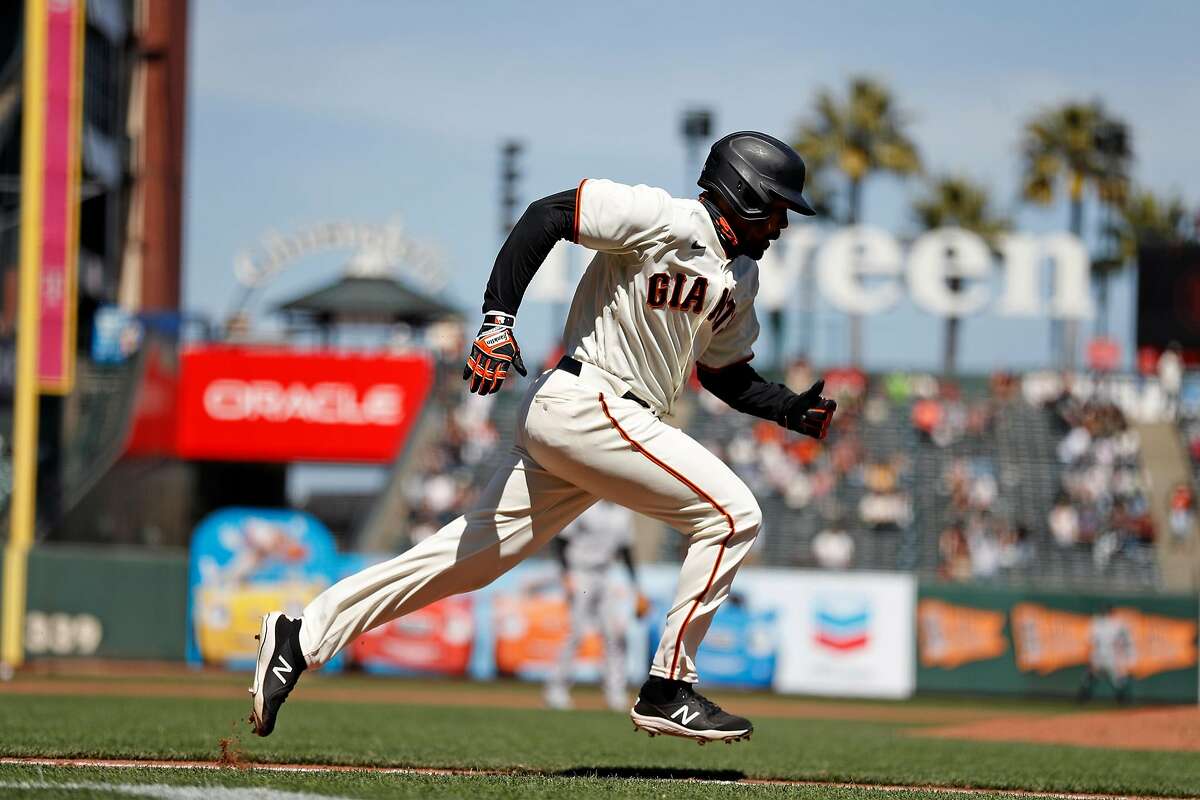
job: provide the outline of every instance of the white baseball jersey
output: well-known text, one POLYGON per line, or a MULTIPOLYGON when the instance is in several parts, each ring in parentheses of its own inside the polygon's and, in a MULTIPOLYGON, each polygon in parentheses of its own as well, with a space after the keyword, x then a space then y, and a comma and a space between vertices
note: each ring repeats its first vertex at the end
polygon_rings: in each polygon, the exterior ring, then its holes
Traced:
POLYGON ((600 501, 584 512, 560 534, 566 542, 565 560, 569 569, 598 571, 607 569, 621 548, 632 545, 632 533, 633 517, 629 509, 606 501, 600 501))
POLYGON ((586 179, 577 190, 574 241, 598 252, 578 284, 564 331, 566 352, 579 360, 594 365, 628 384, 631 391, 663 413, 670 412, 696 361, 715 369, 750 359, 759 328, 752 304, 758 288, 758 266, 749 258, 728 259, 706 208, 697 200, 674 199, 665 191, 643 185, 629 186, 599 179, 586 179))

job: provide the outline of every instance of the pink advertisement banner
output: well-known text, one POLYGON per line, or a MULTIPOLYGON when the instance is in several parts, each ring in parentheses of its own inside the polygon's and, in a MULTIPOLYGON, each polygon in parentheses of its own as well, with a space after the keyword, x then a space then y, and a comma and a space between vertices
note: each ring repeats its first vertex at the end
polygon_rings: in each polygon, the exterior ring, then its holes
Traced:
POLYGON ((52 393, 70 392, 74 375, 75 308, 78 229, 82 91, 82 76, 84 7, 83 0, 51 0, 47 8, 47 55, 42 247, 40 283, 38 378, 40 391, 52 393))

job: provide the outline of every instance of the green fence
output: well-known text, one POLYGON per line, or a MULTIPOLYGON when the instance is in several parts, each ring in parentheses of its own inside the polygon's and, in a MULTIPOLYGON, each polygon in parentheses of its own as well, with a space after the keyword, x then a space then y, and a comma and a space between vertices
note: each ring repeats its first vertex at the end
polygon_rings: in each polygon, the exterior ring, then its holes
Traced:
POLYGON ((25 652, 28 658, 73 656, 109 658, 183 660, 185 650, 185 626, 187 606, 187 554, 183 551, 166 553, 110 547, 40 546, 32 551, 29 558, 25 652))
MULTIPOLYGON (((922 582, 918 597, 917 691, 1074 696, 1090 668, 1102 676, 1095 684, 1097 696, 1112 696, 1113 686, 1106 673, 1128 674, 1134 700, 1197 702, 1197 623, 1200 607, 1197 596, 1090 595, 922 582)), ((27 657, 82 657, 183 660, 187 609, 187 553, 181 550, 164 553, 136 549, 42 545, 30 553, 26 635, 27 657)))
POLYGON ((1126 682, 1134 700, 1197 702, 1197 635, 1198 599, 1194 596, 1097 595, 924 583, 919 587, 917 689, 923 691, 1076 696, 1090 671, 1096 676, 1092 683, 1095 696, 1113 696, 1115 687, 1126 682))

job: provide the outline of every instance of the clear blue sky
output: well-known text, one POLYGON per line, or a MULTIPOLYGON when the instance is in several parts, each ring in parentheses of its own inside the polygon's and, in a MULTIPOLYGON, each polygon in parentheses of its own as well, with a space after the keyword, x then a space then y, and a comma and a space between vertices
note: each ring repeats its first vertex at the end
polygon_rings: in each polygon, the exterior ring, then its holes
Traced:
MULTIPOLYGON (((515 136, 527 145, 521 189, 524 202, 576 184, 583 175, 659 185, 675 193, 690 192, 678 126, 681 109, 697 103, 714 108, 719 130, 760 129, 787 138, 822 86, 841 88, 852 74, 865 73, 887 81, 913 120, 911 132, 932 172, 962 172, 984 183, 1024 230, 1064 229, 1067 208, 1021 209, 1015 203, 1020 125, 1032 112, 1065 100, 1098 98, 1133 125, 1136 180, 1161 192, 1179 191, 1193 207, 1200 202, 1200 56, 1195 45, 1200 3, 1014 2, 991 6, 962 2, 733 4, 698 0, 650 3, 429 3, 364 0, 355 3, 202 1, 192 3, 186 218, 185 305, 221 317, 235 297, 232 258, 271 228, 282 232, 333 219, 381 223, 400 213, 412 234, 441 246, 454 277, 446 296, 474 314, 498 245, 498 146, 515 136)), ((1046 364, 1047 324, 985 316, 967 320, 960 352, 965 368, 1046 364)), ((940 361, 941 321, 907 307, 868 321, 867 365, 935 367, 940 361)), ((907 207, 919 184, 879 178, 865 188, 865 219, 902 236, 914 230, 907 207)), ((348 253, 329 253, 299 262, 261 294, 259 308, 336 277, 348 253)), ((518 319, 518 335, 527 351, 539 353, 550 344, 551 311, 529 302, 518 319)), ((845 355, 843 315, 825 311, 819 324, 818 357, 826 363, 845 355)), ((1126 280, 1113 298, 1115 330, 1129 338, 1131 293, 1126 280)))

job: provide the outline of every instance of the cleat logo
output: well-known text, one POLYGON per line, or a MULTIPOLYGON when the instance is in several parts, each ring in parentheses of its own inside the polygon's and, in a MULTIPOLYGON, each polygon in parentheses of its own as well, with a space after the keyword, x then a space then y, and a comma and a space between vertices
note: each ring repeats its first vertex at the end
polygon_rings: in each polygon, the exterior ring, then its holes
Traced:
POLYGON ((700 711, 699 710, 693 711, 689 714, 688 709, 686 705, 681 705, 675 712, 670 715, 671 720, 677 718, 686 726, 699 715, 700 711))
POLYGON ((286 681, 281 673, 290 673, 294 670, 281 654, 278 658, 281 665, 273 668, 272 672, 281 683, 286 681))

